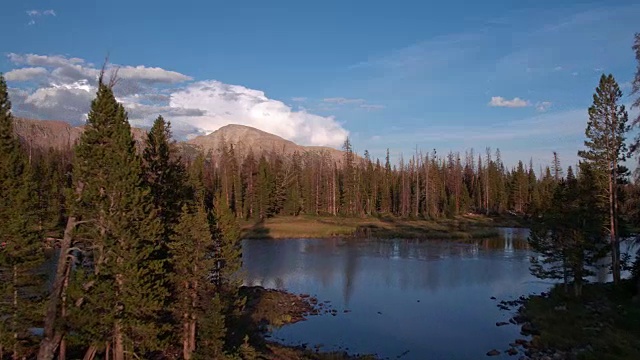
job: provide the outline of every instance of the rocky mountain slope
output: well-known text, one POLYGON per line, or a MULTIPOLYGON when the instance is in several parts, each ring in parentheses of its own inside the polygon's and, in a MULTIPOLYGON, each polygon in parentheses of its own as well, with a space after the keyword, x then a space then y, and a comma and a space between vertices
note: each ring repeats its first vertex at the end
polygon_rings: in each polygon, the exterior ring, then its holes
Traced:
POLYGON ((339 162, 342 158, 342 151, 330 147, 312 146, 302 146, 273 134, 252 127, 241 125, 231 124, 222 127, 208 135, 195 137, 186 143, 192 145, 207 153, 211 152, 215 155, 217 155, 222 144, 233 144, 235 153, 242 157, 246 156, 250 150, 256 155, 273 152, 279 154, 290 155, 297 151, 301 155, 308 152, 319 153, 324 153, 339 162))
MULTIPOLYGON (((215 155, 219 155, 219 150, 223 142, 228 145, 233 144, 237 155, 244 156, 251 150, 257 156, 266 153, 274 152, 278 154, 290 155, 297 151, 300 155, 309 152, 326 154, 336 161, 340 162, 342 158, 342 151, 328 147, 310 146, 301 146, 275 135, 248 126, 229 124, 207 135, 201 136, 177 144, 189 158, 198 150, 215 155)), ((52 148, 60 150, 71 148, 80 137, 85 127, 75 127, 64 121, 36 120, 20 118, 16 118, 14 127, 15 131, 24 144, 30 147, 45 149, 52 148)), ((132 132, 136 141, 141 144, 146 134, 146 130, 132 127, 132 132)))

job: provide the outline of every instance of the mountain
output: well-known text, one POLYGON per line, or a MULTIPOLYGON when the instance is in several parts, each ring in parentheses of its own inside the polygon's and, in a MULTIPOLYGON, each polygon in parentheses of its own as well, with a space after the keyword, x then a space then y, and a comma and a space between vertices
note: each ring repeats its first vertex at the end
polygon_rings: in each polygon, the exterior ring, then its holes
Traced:
MULTIPOLYGON (((179 147, 187 157, 192 157, 198 150, 207 153, 211 152, 214 156, 218 154, 222 143, 233 144, 237 156, 245 156, 251 149, 257 157, 265 153, 274 152, 278 154, 290 155, 296 152, 303 154, 308 152, 326 154, 339 163, 342 158, 342 151, 328 147, 314 146, 301 146, 275 135, 247 126, 231 124, 223 127, 207 135, 194 138, 185 142, 178 142, 179 147)), ((83 126, 75 127, 64 121, 46 120, 35 120, 15 117, 14 130, 23 143, 29 147, 45 149, 52 148, 59 150, 70 149, 80 137, 84 130, 83 126)), ((139 128, 132 128, 133 137, 140 146, 143 142, 147 131, 139 128)))
POLYGON ((69 149, 78 140, 83 131, 83 127, 72 127, 69 123, 62 121, 55 121, 33 120, 21 118, 15 118, 14 125, 14 130, 22 142, 29 147, 42 148, 42 149, 53 148, 58 150, 69 149))
POLYGON ((199 136, 186 142, 207 153, 211 152, 215 155, 217 155, 222 144, 233 144, 235 153, 241 157, 246 156, 250 150, 258 156, 265 153, 273 152, 279 154, 290 155, 296 152, 302 155, 309 152, 314 153, 326 154, 339 163, 343 157, 343 152, 334 148, 318 146, 302 146, 273 134, 248 126, 234 124, 230 124, 222 127, 208 135, 199 136))
MULTIPOLYGON (((45 149, 52 148, 59 150, 70 149, 80 137, 84 130, 84 126, 79 126, 75 127, 65 121, 49 120, 37 120, 21 118, 15 118, 14 123, 14 130, 22 142, 29 147, 45 149)), ((143 129, 136 128, 132 128, 132 134, 135 140, 140 144, 142 143, 147 131, 143 129)))

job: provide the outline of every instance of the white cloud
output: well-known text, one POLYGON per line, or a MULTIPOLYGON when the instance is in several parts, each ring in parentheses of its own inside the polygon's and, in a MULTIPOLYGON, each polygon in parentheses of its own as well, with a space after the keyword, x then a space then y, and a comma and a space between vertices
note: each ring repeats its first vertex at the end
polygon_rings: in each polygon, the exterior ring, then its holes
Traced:
POLYGON ((135 66, 137 67, 129 66, 122 67, 117 67, 119 78, 136 80, 153 83, 178 83, 188 81, 193 79, 192 77, 173 71, 166 70, 161 68, 155 67, 135 66))
POLYGON ((494 96, 488 104, 489 106, 496 107, 504 107, 513 108, 526 107, 531 104, 527 101, 516 97, 510 100, 504 98, 500 96, 494 96))
MULTIPOLYGON (((101 71, 91 64, 87 64, 83 59, 77 58, 71 58, 59 55, 16 54, 11 52, 8 56, 9 60, 15 64, 22 65, 28 65, 54 69, 51 73, 54 81, 63 82, 73 82, 85 79, 95 82, 101 71)), ((163 83, 167 84, 178 83, 192 80, 192 77, 173 71, 167 70, 157 67, 147 67, 142 65, 136 66, 121 66, 110 64, 107 68, 108 72, 117 69, 118 73, 118 78, 122 80, 131 80, 135 82, 142 82, 150 84, 163 83)))
POLYGON ((347 98, 341 97, 334 97, 332 98, 327 98, 323 99, 323 102, 343 105, 348 104, 361 104, 366 103, 364 99, 347 98))
POLYGON ((206 111, 206 115, 186 118, 182 117, 177 118, 182 122, 190 124, 207 132, 212 132, 227 124, 240 124, 255 127, 301 144, 314 145, 340 146, 349 133, 332 117, 325 117, 309 113, 305 111, 295 111, 281 101, 270 99, 261 91, 247 88, 242 86, 225 84, 218 81, 210 80, 194 83, 181 90, 177 90, 171 94, 170 106, 193 109, 199 109, 206 111))
POLYGON ((40 118, 61 120, 65 120, 75 124, 80 124, 84 122, 92 100, 95 95, 95 89, 86 82, 78 82, 73 84, 55 85, 40 88, 31 93, 27 93, 21 100, 14 105, 18 105, 18 109, 27 114, 40 118))
POLYGON ((536 103, 536 110, 540 112, 544 112, 548 110, 552 105, 552 103, 548 101, 544 101, 536 103))
POLYGON ((27 16, 30 18, 29 22, 26 24, 30 25, 34 25, 36 23, 35 19, 41 17, 45 17, 50 16, 54 17, 58 15, 56 13, 54 10, 50 9, 48 10, 30 10, 26 11, 27 16))
POLYGON ((303 102, 307 101, 307 98, 305 97, 295 97, 291 98, 292 101, 297 102, 303 102))
MULTIPOLYGON (((162 115, 172 122, 175 137, 186 138, 210 132, 230 123, 252 126, 304 145, 317 145, 340 146, 349 133, 332 117, 315 115, 301 108, 293 109, 280 101, 268 98, 264 92, 236 85, 229 85, 213 80, 182 84, 193 80, 190 76, 157 67, 108 65, 107 77, 117 69, 119 80, 114 89, 117 99, 123 103, 133 125, 143 127, 149 126, 158 115, 162 115)), ((13 70, 8 73, 14 81, 32 80, 41 85, 36 89, 31 89, 24 85, 20 88, 10 88, 15 115, 35 118, 64 120, 77 124, 84 122, 95 93, 100 69, 82 59, 59 55, 11 54, 7 55, 11 62, 17 65, 28 65, 33 67, 13 70)), ((333 102, 360 105, 366 108, 377 109, 378 105, 370 105, 359 99, 334 98, 333 102)))
POLYGON ((16 64, 25 64, 35 66, 54 67, 58 67, 65 66, 71 64, 80 64, 84 63, 84 60, 77 58, 68 58, 63 56, 57 55, 47 55, 27 54, 23 54, 9 53, 8 57, 10 61, 16 64))
POLYGON ((15 69, 10 71, 5 74, 5 79, 8 81, 27 81, 39 77, 45 76, 49 72, 45 68, 41 67, 31 67, 29 68, 25 68, 15 69))

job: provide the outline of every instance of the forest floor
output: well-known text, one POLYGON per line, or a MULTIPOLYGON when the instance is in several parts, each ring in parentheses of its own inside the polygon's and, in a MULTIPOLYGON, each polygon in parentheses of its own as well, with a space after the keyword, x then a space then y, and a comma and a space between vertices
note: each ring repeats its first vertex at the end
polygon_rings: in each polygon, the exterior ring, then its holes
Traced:
POLYGON ((249 336, 249 342, 256 350, 256 359, 293 360, 301 359, 308 360, 336 360, 357 359, 368 360, 376 357, 368 355, 349 354, 345 351, 325 352, 320 351, 320 347, 312 344, 306 344, 298 346, 287 346, 267 339, 270 330, 276 328, 301 321, 305 321, 307 317, 323 314, 337 316, 337 311, 328 303, 319 301, 315 298, 305 294, 297 295, 279 290, 267 289, 260 287, 242 287, 239 294, 247 298, 246 305, 239 324, 233 327, 238 331, 239 337, 249 336))
POLYGON ((531 341, 516 340, 517 345, 524 346, 526 355, 531 359, 583 359, 587 360, 630 359, 640 359, 640 302, 634 298, 635 287, 631 280, 625 280, 616 288, 611 283, 585 285, 582 298, 577 299, 567 295, 562 286, 557 286, 549 292, 523 300, 523 305, 514 319, 523 326, 523 335, 533 335, 531 341))
POLYGON ((480 215, 468 215, 434 220, 412 219, 402 219, 391 217, 353 217, 300 215, 302 216, 281 216, 258 221, 247 221, 242 224, 242 237, 248 239, 320 238, 343 237, 378 238, 436 239, 468 239, 497 237, 498 233, 497 227, 527 227, 526 222, 521 217, 513 216, 491 217, 480 215))

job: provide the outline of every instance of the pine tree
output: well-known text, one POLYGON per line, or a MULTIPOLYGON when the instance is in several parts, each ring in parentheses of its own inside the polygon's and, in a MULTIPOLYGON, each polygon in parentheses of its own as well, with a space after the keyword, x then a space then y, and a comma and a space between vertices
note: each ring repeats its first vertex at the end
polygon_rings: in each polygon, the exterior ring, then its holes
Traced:
POLYGON ((626 152, 625 138, 629 128, 627 124, 628 116, 624 106, 619 104, 622 94, 612 74, 607 76, 603 74, 600 78, 600 82, 593 97, 593 104, 589 109, 589 119, 585 133, 586 137, 585 144, 588 150, 580 151, 578 155, 595 166, 600 175, 598 183, 602 186, 602 194, 609 199, 609 209, 608 222, 611 250, 613 278, 615 283, 620 282, 620 252, 618 228, 618 211, 619 203, 617 198, 618 188, 618 164, 625 160, 626 152))
POLYGON ((79 192, 70 209, 72 215, 87 222, 81 225, 77 231, 84 244, 83 268, 74 275, 74 281, 70 294, 78 307, 73 307, 69 317, 80 340, 90 346, 88 352, 94 352, 106 345, 112 348, 114 360, 121 360, 132 357, 126 354, 141 354, 159 348, 158 336, 163 327, 157 320, 167 295, 166 290, 162 284, 163 261, 153 257, 162 242, 162 224, 156 213, 149 188, 145 184, 141 158, 137 155, 126 113, 122 105, 117 103, 111 87, 100 81, 96 98, 91 105, 86 128, 75 150, 76 156, 73 172, 73 180, 79 192))
POLYGON ((44 261, 42 235, 37 225, 39 217, 38 210, 37 188, 25 154, 13 130, 13 119, 5 80, 0 73, 0 355, 6 349, 17 359, 25 357, 27 349, 23 347, 24 335, 28 334, 28 329, 36 324, 35 314, 39 312, 39 301, 42 297, 43 275, 39 271, 39 266, 44 261))
MULTIPOLYGON (((215 267, 215 259, 213 255, 216 251, 208 217, 208 213, 203 202, 196 200, 193 206, 184 205, 175 232, 171 235, 170 252, 171 265, 174 270, 172 274, 172 281, 175 285, 173 296, 175 300, 171 306, 175 317, 179 322, 178 331, 181 335, 183 354, 183 358, 187 360, 192 358, 194 353, 199 346, 198 335, 202 333, 199 328, 202 324, 205 317, 219 317, 221 313, 208 313, 213 292, 213 286, 210 276, 215 267)), ((222 354, 224 334, 224 327, 216 331, 204 342, 208 354, 215 356, 222 354)))
POLYGON ((177 222, 180 215, 182 204, 186 196, 184 182, 186 178, 185 169, 178 154, 175 144, 172 140, 171 129, 171 124, 165 121, 160 115, 155 121, 146 138, 143 155, 144 176, 156 209, 156 213, 163 226, 163 238, 167 239, 170 235, 171 229, 177 222))
POLYGON ((582 296, 582 285, 588 277, 594 274, 592 270, 598 259, 602 257, 603 239, 600 225, 603 213, 598 205, 597 189, 594 185, 593 173, 587 163, 581 163, 581 178, 575 179, 572 168, 568 167, 566 179, 561 179, 553 194, 551 206, 534 218, 529 239, 529 243, 538 256, 531 257, 531 271, 533 275, 542 279, 563 279, 565 291, 569 292, 569 284, 572 282, 575 296, 582 296))
MULTIPOLYGON (((631 95, 636 96, 636 98, 632 104, 632 108, 640 108, 640 33, 636 33, 634 37, 634 42, 632 48, 635 54, 635 58, 637 63, 636 70, 634 78, 632 82, 632 86, 631 95)), ((640 133, 636 137, 634 142, 631 147, 631 151, 637 155, 640 155, 640 133)), ((640 127, 640 114, 633 121, 632 125, 636 128, 640 127)))

